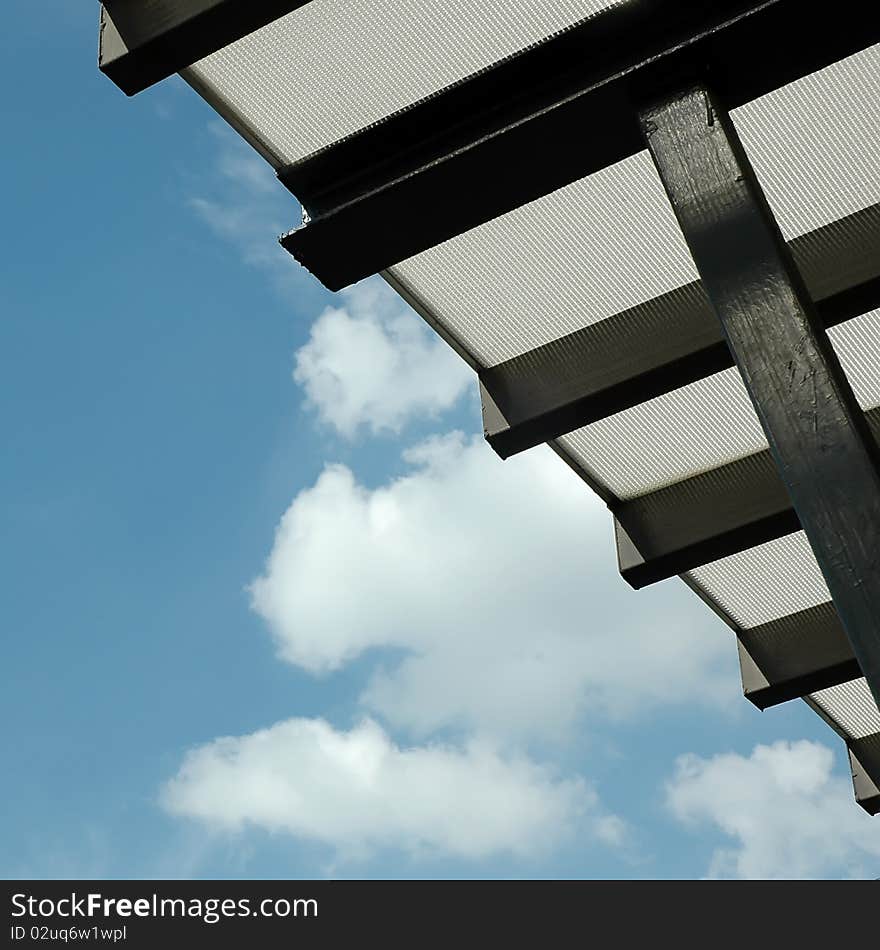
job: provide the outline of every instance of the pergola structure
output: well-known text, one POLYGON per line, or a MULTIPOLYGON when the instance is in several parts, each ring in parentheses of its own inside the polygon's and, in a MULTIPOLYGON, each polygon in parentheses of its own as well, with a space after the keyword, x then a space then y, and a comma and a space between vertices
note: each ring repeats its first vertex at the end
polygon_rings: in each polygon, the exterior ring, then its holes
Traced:
POLYGON ((101 11, 100 68, 129 95, 177 72, 265 158, 304 208, 304 224, 281 238, 285 248, 333 291, 379 272, 478 373, 487 440, 503 458, 546 442, 604 499, 613 514, 621 573, 636 588, 678 575, 736 632, 745 696, 761 709, 801 696, 847 742, 857 801, 872 814, 880 809, 880 369, 880 20, 865 0, 840 0, 832 7, 793 0, 394 0, 106 0, 101 11))

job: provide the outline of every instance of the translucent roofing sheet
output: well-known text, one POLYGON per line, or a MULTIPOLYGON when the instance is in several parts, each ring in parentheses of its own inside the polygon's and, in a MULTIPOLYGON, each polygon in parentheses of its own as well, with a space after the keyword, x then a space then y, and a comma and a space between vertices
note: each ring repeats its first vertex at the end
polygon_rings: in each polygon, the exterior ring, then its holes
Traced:
MULTIPOLYGON (((279 166, 301 158, 503 58, 612 5, 611 0, 555 0, 545 3, 466 4, 459 0, 404 0, 390 5, 368 0, 316 0, 202 61, 187 72, 208 100, 279 166)), ((697 276, 647 153, 643 152, 394 266, 390 275, 481 365, 490 366, 694 280, 697 276)), ((880 48, 874 47, 735 110, 733 116, 786 237, 792 238, 880 200, 880 110, 864 107, 880 99, 880 48)))
POLYGON ((559 444, 572 459, 621 499, 630 499, 743 457, 767 447, 767 442, 737 369, 729 369, 638 405, 575 431, 558 439, 559 444))
MULTIPOLYGON (((601 420, 558 439, 559 444, 573 460, 620 498, 629 499, 767 448, 767 442, 737 370, 729 369, 601 420)), ((867 410, 880 406, 880 309, 830 329, 828 333, 862 407, 867 410)))
POLYGON ((860 739, 880 732, 880 713, 865 679, 861 678, 856 680, 826 689, 813 694, 810 698, 851 738, 860 739))
POLYGON ((880 201, 880 107, 880 46, 875 46, 766 95, 732 112, 733 121, 755 168, 783 234, 789 239, 880 201))
POLYGON ((449 0, 312 0, 304 6, 200 61, 184 73, 220 112, 245 125, 252 140, 259 141, 277 166, 290 164, 499 61, 612 6, 621 0, 508 0, 494 4, 449 0))
MULTIPOLYGON (((402 282, 443 327, 484 366, 491 366, 696 279, 695 269, 646 151, 443 243, 391 268, 392 277, 402 282)), ((880 201, 880 111, 864 104, 880 102, 880 47, 875 47, 735 110, 734 118, 786 239, 792 239, 880 201)))
POLYGON ((405 284, 457 340, 485 366, 491 366, 697 279, 696 269, 647 151, 628 159, 504 215, 391 268, 391 275, 405 284))
POLYGON ((803 530, 715 561, 687 573, 687 577, 713 600, 742 629, 759 626, 776 619, 830 601, 830 595, 803 530))

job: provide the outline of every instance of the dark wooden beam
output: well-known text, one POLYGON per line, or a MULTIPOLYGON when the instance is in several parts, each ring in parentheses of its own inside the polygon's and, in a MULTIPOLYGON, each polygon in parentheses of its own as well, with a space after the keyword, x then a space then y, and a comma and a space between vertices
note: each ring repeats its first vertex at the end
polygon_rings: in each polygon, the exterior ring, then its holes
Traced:
POLYGON ((833 605, 827 602, 755 627, 737 631, 739 655, 744 696, 758 708, 763 709, 859 678, 862 673, 833 605))
POLYGON ((308 211, 311 221, 282 239, 282 244, 330 289, 337 290, 640 151, 644 147, 630 108, 634 91, 653 88, 671 74, 710 75, 730 108, 740 105, 880 41, 880 24, 865 0, 839 0, 833 10, 789 0, 628 0, 434 95, 282 171, 280 177, 308 211))
MULTIPOLYGON (((614 513, 620 573, 628 583, 639 589, 801 529, 801 525, 769 450, 765 450, 626 501, 610 500, 609 505, 614 513)), ((866 418, 875 439, 880 438, 880 411, 879 407, 867 413, 866 418)))
POLYGON ((632 587, 639 589, 800 529, 800 524, 786 490, 777 473, 769 451, 754 454, 630 500, 612 504, 620 573, 632 587))
POLYGON ((307 0, 105 0, 101 10, 99 53, 99 68, 128 95, 133 95, 187 67, 304 4, 307 0))
POLYGON ((857 803, 872 816, 880 813, 880 734, 875 734, 861 739, 848 740, 847 745, 855 795, 857 803))
POLYGON ((769 443, 776 466, 812 548, 854 652, 876 700, 880 697, 880 452, 772 214, 728 114, 714 95, 699 85, 654 100, 639 111, 643 135, 769 443))
MULTIPOLYGON (((480 372, 480 380, 494 407, 492 418, 484 415, 484 431, 488 442, 503 459, 733 365, 732 357, 701 283, 696 281, 480 372)), ((789 248, 826 328, 880 307, 880 205, 875 205, 790 241, 789 248)))

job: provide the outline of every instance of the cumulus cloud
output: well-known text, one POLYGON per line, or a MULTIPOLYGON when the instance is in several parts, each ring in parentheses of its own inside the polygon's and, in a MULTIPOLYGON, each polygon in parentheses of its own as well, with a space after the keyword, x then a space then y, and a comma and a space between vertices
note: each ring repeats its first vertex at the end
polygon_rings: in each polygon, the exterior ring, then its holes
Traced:
POLYGON ((398 432, 414 416, 431 417, 451 408, 468 388, 475 388, 475 375, 447 344, 437 337, 385 283, 376 277, 342 293, 342 306, 325 309, 312 328, 309 341, 296 353, 294 378, 304 389, 308 403, 321 420, 349 439, 363 426, 373 433, 398 432))
POLYGON ((372 648, 398 648, 403 652, 376 671, 361 701, 394 725, 425 735, 444 727, 458 727, 510 738, 559 738, 586 708, 618 716, 662 704, 736 702, 735 650, 727 632, 680 584, 666 584, 635 594, 617 576, 609 514, 580 480, 547 449, 539 449, 502 464, 481 439, 467 439, 459 433, 429 440, 403 453, 410 469, 404 476, 370 491, 345 466, 329 465, 313 486, 299 493, 282 519, 264 573, 252 586, 253 607, 269 624, 283 659, 314 673, 332 672, 372 648))
MULTIPOLYGON (((398 433, 413 417, 432 418, 453 407, 467 390, 476 393, 475 373, 379 278, 372 278, 340 293, 337 305, 326 308, 312 325, 308 341, 296 352, 293 376, 306 395, 306 404, 320 420, 348 439, 364 428, 372 433, 398 433)), ((302 283, 303 271, 279 245, 276 236, 290 229, 301 210, 278 183, 272 168, 243 141, 218 122, 208 127, 217 148, 212 172, 201 185, 204 192, 189 198, 189 205, 215 234, 234 245, 247 263, 271 274, 280 287, 319 290, 317 282, 302 283)))
POLYGON ((253 826, 331 845, 344 857, 367 857, 375 850, 392 848, 420 854, 437 853, 475 860, 502 853, 524 856, 540 855, 575 828, 584 828, 603 843, 617 844, 623 832, 621 820, 600 810, 595 792, 581 779, 561 779, 523 757, 504 757, 488 745, 472 742, 462 750, 438 744, 402 749, 374 722, 368 719, 348 732, 337 730, 323 720, 297 718, 242 737, 223 737, 191 751, 162 792, 163 805, 173 814, 197 819, 215 828, 234 831, 253 826))
POLYGON ((733 753, 704 758, 689 754, 678 759, 675 774, 666 787, 666 802, 673 815, 685 824, 714 826, 736 844, 714 851, 708 873, 709 877, 768 878, 802 878, 877 875, 877 862, 880 857, 880 828, 853 803, 850 779, 833 773, 833 751, 817 742, 799 741, 756 746, 749 758, 733 753))

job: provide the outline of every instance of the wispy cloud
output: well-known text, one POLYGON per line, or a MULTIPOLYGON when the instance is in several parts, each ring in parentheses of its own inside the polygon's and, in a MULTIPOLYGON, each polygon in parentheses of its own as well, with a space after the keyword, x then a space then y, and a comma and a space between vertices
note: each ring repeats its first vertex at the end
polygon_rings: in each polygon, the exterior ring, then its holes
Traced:
POLYGON ((219 121, 208 126, 215 147, 215 160, 208 173, 199 182, 198 191, 188 198, 189 205, 214 233, 235 247, 245 262, 268 273, 284 293, 305 285, 308 276, 278 244, 278 237, 298 222, 301 214, 299 206, 278 182, 273 169, 235 134, 219 121))

